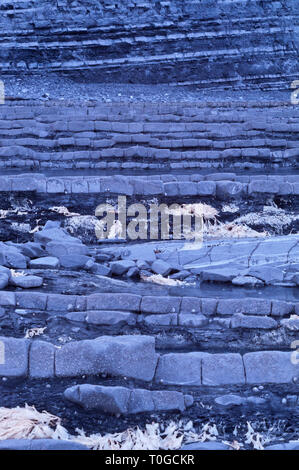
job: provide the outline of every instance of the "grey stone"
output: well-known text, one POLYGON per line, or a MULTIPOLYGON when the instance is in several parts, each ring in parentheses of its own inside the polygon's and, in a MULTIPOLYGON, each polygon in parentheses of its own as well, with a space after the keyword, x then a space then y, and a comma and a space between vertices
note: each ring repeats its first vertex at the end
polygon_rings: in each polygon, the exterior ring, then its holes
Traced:
POLYGON ((209 322, 209 321, 205 316, 197 314, 180 314, 178 317, 178 323, 180 326, 193 327, 201 327, 206 326, 209 322))
POLYGON ((214 386, 230 384, 244 384, 245 382, 244 370, 242 358, 240 354, 232 353, 228 353, 226 354, 215 354, 206 356, 202 360, 202 381, 203 385, 207 385, 214 386))
POLYGON ((207 316, 210 316, 215 314, 217 306, 218 301, 215 299, 204 299, 203 297, 202 302, 202 313, 207 316))
POLYGON ((141 296, 133 294, 121 293, 102 293, 100 294, 93 294, 87 297, 87 310, 112 310, 139 311, 141 296))
POLYGON ((278 325, 276 321, 272 318, 265 316, 251 316, 253 315, 248 316, 241 314, 235 314, 231 321, 231 328, 237 328, 260 329, 275 329, 278 325))
POLYGON ((283 280, 283 273, 282 269, 277 268, 273 266, 258 266, 254 267, 251 267, 248 272, 249 275, 257 278, 262 280, 263 281, 267 284, 269 284, 275 282, 282 282, 283 280))
POLYGON ((128 278, 134 278, 139 277, 139 269, 137 267, 133 267, 131 268, 127 271, 126 276, 128 278))
POLYGON ((264 193, 275 194, 279 192, 279 185, 277 182, 273 181, 269 181, 265 179, 264 180, 260 180, 252 181, 248 186, 248 192, 249 194, 260 193, 264 193))
POLYGON ((271 312, 271 301, 267 300, 251 298, 247 298, 243 299, 220 299, 218 303, 217 310, 218 315, 232 315, 235 313, 243 313, 251 315, 269 315, 271 312))
POLYGON ((0 242, 0 264, 9 268, 24 269, 28 268, 27 267, 27 259, 24 255, 20 253, 18 249, 12 246, 7 245, 2 242, 0 242))
POLYGON ((12 285, 23 288, 25 289, 30 288, 40 287, 43 283, 43 278, 38 276, 30 275, 27 275, 23 276, 12 276, 10 282, 12 285))
POLYGON ((50 243, 48 242, 56 241, 68 243, 81 243, 79 240, 74 237, 70 235, 63 229, 57 226, 51 227, 51 229, 48 225, 48 227, 44 227, 44 229, 40 231, 34 233, 34 238, 35 242, 41 243, 43 245, 50 243))
POLYGON ((43 378, 54 377, 54 365, 55 349, 54 344, 38 340, 31 343, 29 354, 29 373, 30 377, 35 378, 43 378))
POLYGON ((220 396, 215 399, 215 403, 222 406, 226 408, 231 408, 229 407, 243 405, 246 401, 246 399, 239 396, 240 395, 229 394, 227 395, 220 396))
POLYGON ((162 411, 177 410, 181 411, 181 412, 185 410, 185 403, 184 396, 182 393, 175 391, 153 391, 152 394, 154 405, 154 411, 162 411))
POLYGON ((204 283, 204 281, 225 282, 230 282, 234 278, 240 273, 241 269, 228 266, 230 267, 222 267, 209 269, 205 270, 203 269, 200 274, 201 279, 204 283))
POLYGON ((46 249, 48 253, 48 254, 53 256, 58 257, 69 255, 87 255, 88 253, 88 247, 76 241, 75 242, 61 241, 55 241, 55 240, 48 243, 47 242, 46 249))
POLYGON ((44 310, 46 309, 47 299, 47 295, 42 293, 36 292, 20 292, 16 293, 16 305, 19 307, 27 309, 31 309, 44 310))
POLYGON ((89 450, 87 447, 79 443, 65 440, 57 439, 8 439, 0 441, 0 450, 24 451, 25 450, 33 451, 38 450, 89 450))
POLYGON ((237 198, 243 195, 244 191, 244 186, 247 186, 239 182, 229 181, 218 181, 216 185, 216 196, 221 200, 225 200, 230 199, 237 198))
POLYGON ((76 385, 67 389, 64 393, 65 398, 80 405, 89 410, 95 409, 103 411, 110 414, 133 414, 156 411, 174 411, 172 410, 184 411, 186 407, 185 402, 185 398, 182 393, 174 391, 151 391, 143 389, 135 389, 131 390, 127 388, 117 386, 113 387, 84 384, 82 385, 76 385))
POLYGON ((78 312, 67 312, 69 313, 65 314, 65 318, 70 321, 80 322, 84 322, 86 317, 86 312, 80 311, 78 312))
POLYGON ((130 312, 124 311, 88 311, 86 318, 87 323, 98 325, 118 325, 121 323, 132 325, 136 324, 136 315, 130 312))
POLYGON ((152 264, 151 268, 153 272, 157 274, 161 274, 162 276, 166 276, 171 273, 172 268, 168 263, 160 259, 157 260, 152 263, 152 264))
POLYGON ((254 352, 245 354, 243 357, 246 374, 246 380, 248 384, 263 383, 291 383, 294 377, 299 377, 299 365, 292 363, 292 352, 270 351, 262 351, 260 352, 254 352))
POLYGON ((86 340, 68 343, 60 349, 56 350, 56 375, 59 377, 68 377, 84 375, 93 375, 102 373, 106 373, 113 376, 123 376, 148 381, 152 380, 155 372, 158 356, 155 352, 155 343, 154 338, 147 336, 117 336, 113 337, 103 336, 93 340, 86 340))
POLYGON ((145 296, 142 298, 140 310, 144 313, 178 313, 180 308, 181 299, 179 297, 161 296, 162 297, 152 296, 145 296))
POLYGON ((198 195, 203 196, 214 196, 216 193, 216 183, 212 181, 202 181, 197 184, 197 191, 198 195))
POLYGON ((36 258, 38 259, 31 260, 29 264, 31 269, 55 269, 59 268, 60 264, 59 259, 55 257, 53 257, 47 256, 49 257, 36 258))
POLYGON ((142 321, 146 324, 152 326, 163 326, 178 325, 178 315, 174 313, 169 313, 171 314, 162 314, 146 315, 142 315, 141 319, 138 321, 142 321))
POLYGON ((65 268, 74 269, 81 269, 85 268, 88 262, 89 261, 93 259, 89 257, 84 255, 73 254, 71 255, 64 255, 59 257, 59 259, 61 267, 65 268))
POLYGON ((13 377, 26 377, 28 373, 28 357, 29 341, 24 339, 17 339, 9 337, 0 337, 0 376, 13 377))
POLYGON ((263 405, 267 403, 267 400, 261 397, 254 396, 250 396, 246 398, 246 402, 247 404, 255 406, 259 406, 263 405))
POLYGON ((112 274, 118 275, 122 275, 126 273, 129 269, 135 266, 135 264, 133 261, 129 260, 121 260, 119 261, 114 261, 110 263, 110 266, 112 274))
POLYGON ((202 310, 202 307, 201 298, 197 297, 183 297, 181 303, 180 313, 183 314, 201 314, 202 310))
POLYGON ((9 277, 6 273, 0 272, 0 289, 5 289, 7 286, 9 282, 9 277))
POLYGON ((75 310, 77 303, 77 297, 73 295, 52 294, 48 294, 47 299, 47 311, 62 311, 62 312, 75 310))
POLYGON ((281 321, 281 325, 282 325, 286 328, 291 331, 298 331, 299 329, 299 318, 288 318, 290 319, 285 319, 281 321))
POLYGON ((134 389, 131 394, 129 398, 128 405, 128 414, 134 414, 150 412, 154 411, 155 407, 153 399, 153 394, 151 391, 143 389, 134 389))
POLYGON ((31 258, 34 258, 46 256, 46 253, 39 243, 32 242, 28 242, 26 243, 18 245, 21 252, 24 256, 31 258))
POLYGON ((196 442, 183 445, 180 449, 180 450, 189 451, 194 451, 198 450, 202 451, 205 450, 209 451, 218 450, 231 450, 231 448, 227 445, 220 442, 210 441, 208 442, 196 442))
POLYGON ((238 286, 250 286, 248 287, 260 286, 264 285, 263 281, 252 276, 238 276, 232 279, 232 284, 238 286))
POLYGON ((158 365, 155 377, 155 382, 171 385, 198 386, 202 384, 201 377, 201 367, 202 359, 208 355, 207 353, 197 352, 192 352, 188 353, 172 353, 163 355, 159 358, 158 365))
POLYGON ((111 268, 105 265, 97 263, 95 263, 92 268, 92 272, 97 275, 105 276, 109 276, 111 273, 111 268))
POLYGON ((111 387, 95 385, 83 384, 81 385, 76 385, 65 390, 64 395, 66 399, 82 406, 83 408, 88 410, 93 409, 97 409, 107 413, 116 415, 121 414, 125 414, 127 413, 129 397, 132 392, 128 388, 122 387, 111 387))
POLYGON ((187 270, 182 270, 178 272, 171 275, 170 278, 176 280, 183 280, 190 276, 190 272, 187 270))

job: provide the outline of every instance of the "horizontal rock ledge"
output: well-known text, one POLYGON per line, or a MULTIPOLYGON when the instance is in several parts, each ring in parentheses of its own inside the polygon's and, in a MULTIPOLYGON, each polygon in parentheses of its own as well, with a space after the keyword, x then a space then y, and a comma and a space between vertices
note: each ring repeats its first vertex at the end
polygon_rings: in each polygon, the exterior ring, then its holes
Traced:
POLYGON ((0 377, 22 377, 39 378, 62 377, 79 377, 83 375, 96 375, 103 374, 114 377, 126 377, 138 380, 166 385, 195 386, 207 385, 207 386, 256 384, 271 383, 295 383, 299 378, 299 365, 296 351, 270 351, 250 352, 243 355, 235 353, 222 353, 212 354, 204 352, 173 353, 158 355, 155 350, 155 340, 152 336, 134 335, 102 336, 92 340, 74 341, 57 348, 50 343, 39 340, 18 339, 6 337, 0 337, 0 377))

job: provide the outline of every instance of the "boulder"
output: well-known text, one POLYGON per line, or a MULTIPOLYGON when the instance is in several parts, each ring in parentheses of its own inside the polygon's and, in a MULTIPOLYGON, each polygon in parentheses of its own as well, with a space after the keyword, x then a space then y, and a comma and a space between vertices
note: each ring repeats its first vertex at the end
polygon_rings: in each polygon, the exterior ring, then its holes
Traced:
POLYGON ((47 256, 49 257, 36 258, 38 259, 31 260, 29 264, 31 269, 58 269, 60 265, 59 259, 55 257, 53 257, 47 256))
POLYGON ((128 260, 122 260, 118 261, 114 261, 110 263, 110 267, 112 274, 119 275, 121 275, 120 276, 124 274, 131 268, 135 266, 135 265, 134 261, 128 260))
POLYGON ((56 257, 60 257, 66 255, 87 255, 88 253, 88 247, 78 241, 73 242, 65 241, 57 241, 55 240, 48 243, 47 242, 46 249, 48 253, 48 254, 56 257))
POLYGON ((22 254, 18 249, 13 246, 0 242, 0 264, 9 268, 24 269, 28 268, 27 267, 27 257, 22 254))
POLYGON ((40 287, 43 283, 43 278, 38 276, 30 275, 26 275, 22 276, 12 276, 10 282, 10 284, 15 285, 13 286, 24 288, 24 289, 31 288, 40 287))
POLYGON ((46 252, 45 251, 42 247, 40 243, 31 242, 27 242, 27 243, 17 245, 19 249, 23 255, 32 259, 33 258, 41 257, 46 256, 46 252))
POLYGON ((151 268, 153 272, 157 274, 161 274, 162 276, 166 276, 171 272, 172 268, 168 263, 160 259, 157 260, 152 263, 152 264, 151 268))
POLYGON ((89 257, 88 256, 75 254, 71 254, 69 255, 63 255, 59 257, 59 259, 61 267, 71 269, 81 269, 86 268, 87 263, 91 260, 93 259, 89 257))
POLYGON ((128 403, 131 392, 129 388, 114 386, 116 387, 110 387, 95 385, 84 384, 82 385, 75 385, 65 390, 64 397, 68 400, 80 405, 85 409, 96 409, 107 413, 116 415, 121 414, 126 414, 128 410, 128 403))
POLYGON ((82 243, 77 239, 68 234, 66 231, 59 227, 55 225, 54 227, 44 227, 44 229, 40 231, 34 233, 34 238, 35 242, 37 242, 43 245, 45 245, 52 241, 66 242, 73 243, 82 243))

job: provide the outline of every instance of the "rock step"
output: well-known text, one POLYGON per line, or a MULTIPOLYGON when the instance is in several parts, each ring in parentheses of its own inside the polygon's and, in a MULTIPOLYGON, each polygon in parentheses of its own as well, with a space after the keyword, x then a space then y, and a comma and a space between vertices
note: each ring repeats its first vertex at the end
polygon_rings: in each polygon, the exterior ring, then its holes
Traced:
POLYGON ((117 311, 150 314, 200 314, 207 316, 219 315, 227 318, 235 314, 255 315, 278 317, 286 317, 294 313, 298 314, 299 303, 274 300, 253 298, 229 299, 217 299, 196 297, 152 296, 144 296, 127 293, 99 293, 83 296, 56 294, 50 294, 39 292, 22 292, 0 291, 0 306, 12 307, 51 312, 84 312, 99 311, 117 311))
POLYGON ((50 101, 43 105, 38 102, 9 100, 0 108, 0 168, 37 168, 41 169, 54 168, 92 168, 116 170, 123 169, 154 169, 217 168, 227 167, 238 168, 263 168, 267 166, 274 168, 282 164, 286 166, 295 166, 298 158, 298 114, 290 104, 266 103, 262 108, 234 103, 219 105, 218 112, 214 112, 214 103, 180 105, 176 104, 118 103, 112 105, 92 103, 80 108, 73 104, 66 106, 50 101))
POLYGON ((219 200, 236 200, 268 194, 274 196, 299 196, 299 175, 281 175, 265 176, 261 175, 249 176, 238 176, 233 174, 203 175, 198 174, 188 175, 161 175, 144 177, 138 176, 127 176, 117 175, 101 177, 92 176, 70 177, 45 177, 39 173, 14 176, 0 176, 0 192, 36 192, 42 194, 110 194, 131 196, 136 195, 150 196, 154 195, 175 196, 209 196, 219 200))
POLYGON ((125 377, 143 381, 166 385, 193 386, 208 386, 258 384, 277 383, 296 383, 299 378, 299 366, 296 352, 271 351, 249 352, 243 355, 236 353, 224 353, 212 354, 203 352, 173 353, 160 355, 155 352, 155 341, 153 337, 140 335, 125 336, 102 336, 93 340, 87 340, 70 342, 58 348, 50 343, 39 340, 35 341, 5 337, 0 337, 1 353, 0 376, 5 377, 24 377, 39 378, 62 377, 78 377, 84 375, 108 374, 113 377, 125 377))

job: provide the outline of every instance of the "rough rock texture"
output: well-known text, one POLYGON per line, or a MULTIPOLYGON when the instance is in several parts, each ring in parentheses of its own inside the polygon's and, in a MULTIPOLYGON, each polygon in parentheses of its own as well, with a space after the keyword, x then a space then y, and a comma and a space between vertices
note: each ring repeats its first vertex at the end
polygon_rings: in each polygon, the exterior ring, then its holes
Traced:
POLYGON ((0 122, 1 147, 0 152, 0 167, 28 170, 33 169, 40 173, 15 175, 12 179, 5 176, 0 178, 0 191, 18 191, 57 194, 111 193, 155 195, 159 194, 189 196, 215 196, 221 200, 238 200, 247 196, 247 190, 251 197, 269 194, 298 194, 298 175, 289 175, 284 185, 284 175, 244 175, 237 177, 230 169, 262 169, 295 166, 298 158, 298 108, 291 105, 288 94, 286 101, 253 101, 170 103, 106 103, 90 102, 86 107, 71 101, 51 100, 50 104, 37 100, 13 100, 8 98, 1 107, 0 122), (94 173, 87 178, 78 175, 71 176, 51 175, 45 179, 42 172, 56 167, 70 170, 92 168, 102 171, 138 170, 141 176, 115 175, 111 178, 94 173), (231 174, 210 175, 197 175, 197 170, 228 168, 231 174), (186 174, 184 181, 177 177, 173 171, 190 169, 194 169, 194 178, 186 174), (166 169, 170 172, 164 183, 159 172, 166 169), (147 175, 143 170, 156 170, 157 175, 147 175), (149 180, 146 186, 144 179, 149 180))
POLYGON ((1 3, 1 41, 3 45, 0 60, 2 74, 37 70, 66 72, 104 82, 126 82, 143 83, 172 82, 195 83, 204 86, 235 85, 268 83, 273 86, 298 77, 296 24, 298 24, 295 0, 271 2, 260 2, 256 0, 250 2, 192 1, 174 0, 170 2, 160 1, 151 2, 139 0, 134 2, 121 1, 108 3, 91 0, 80 2, 41 0, 37 6, 33 1, 28 0, 11 3, 6 1, 1 3))
MULTIPOLYGON (((131 390, 124 387, 110 387, 85 384, 66 389, 64 393, 65 398, 78 404, 87 409, 98 409, 111 414, 134 414, 144 412, 174 410, 185 411, 185 399, 182 393, 174 391, 151 391, 143 389, 135 389, 131 390)), ((192 402, 188 405, 191 406, 192 402)))

